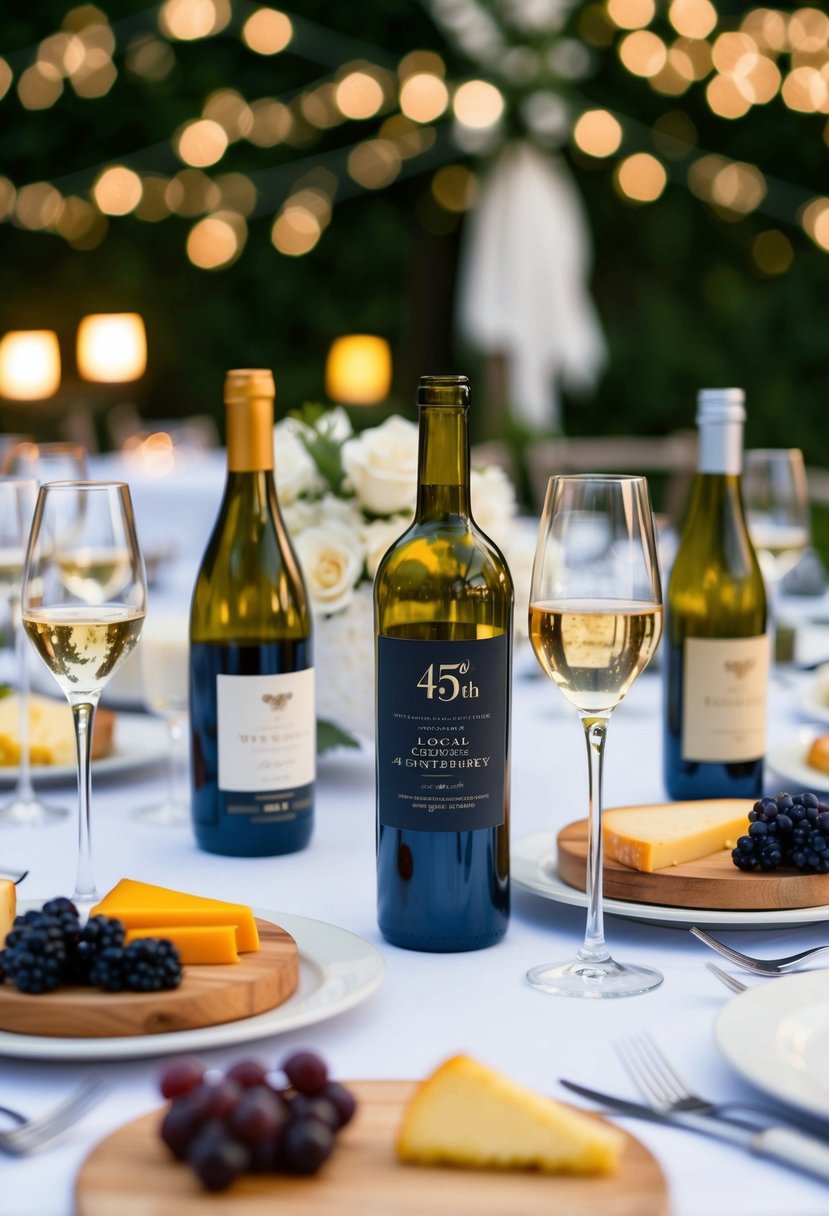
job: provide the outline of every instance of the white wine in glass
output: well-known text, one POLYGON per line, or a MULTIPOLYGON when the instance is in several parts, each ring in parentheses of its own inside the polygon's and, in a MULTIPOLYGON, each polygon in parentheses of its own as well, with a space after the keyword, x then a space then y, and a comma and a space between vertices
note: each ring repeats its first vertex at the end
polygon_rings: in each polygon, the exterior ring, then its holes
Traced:
POLYGON ((607 729, 611 714, 647 665, 659 642, 662 628, 662 599, 654 523, 645 478, 593 475, 551 477, 539 529, 530 593, 529 617, 530 641, 541 667, 579 714, 586 739, 589 769, 587 880, 588 915, 584 942, 573 961, 534 967, 527 973, 530 983, 548 993, 587 998, 623 997, 649 991, 662 983, 662 974, 650 968, 614 962, 605 944, 602 903, 602 844, 601 839, 602 767, 607 729), (588 532, 595 540, 588 546, 583 541, 588 532))
POLYGON ((796 564, 809 542, 810 529, 807 481, 801 449, 785 449, 750 449, 745 452, 742 479, 742 494, 749 532, 772 598, 775 594, 783 578, 796 564))
POLYGON ((92 866, 90 796, 90 754, 94 715, 103 687, 139 639, 145 614, 147 593, 144 569, 137 541, 129 489, 124 482, 50 482, 39 489, 27 552, 22 591, 22 620, 28 636, 70 703, 73 713, 78 753, 78 868, 73 900, 84 909, 98 900, 92 866), (89 553, 113 555, 102 565, 88 562, 89 553), (84 570, 83 578, 67 577, 67 571, 84 570), (73 519, 73 525, 67 532, 66 519, 73 519))

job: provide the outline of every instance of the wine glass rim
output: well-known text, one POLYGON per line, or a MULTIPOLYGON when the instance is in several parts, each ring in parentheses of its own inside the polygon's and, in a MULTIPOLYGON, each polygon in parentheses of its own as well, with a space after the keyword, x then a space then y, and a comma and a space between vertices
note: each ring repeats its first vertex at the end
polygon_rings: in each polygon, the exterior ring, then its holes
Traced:
POLYGON ((788 456, 789 454, 796 453, 802 457, 803 453, 801 448, 797 447, 768 447, 758 448, 746 448, 744 455, 746 458, 753 457, 788 456))
POLYGON ((645 474, 620 474, 598 473, 561 473, 551 475, 548 481, 584 481, 620 483, 647 482, 645 474))
POLYGON ((128 488, 128 483, 120 480, 80 480, 64 479, 45 482, 41 483, 41 488, 65 488, 99 490, 128 488))

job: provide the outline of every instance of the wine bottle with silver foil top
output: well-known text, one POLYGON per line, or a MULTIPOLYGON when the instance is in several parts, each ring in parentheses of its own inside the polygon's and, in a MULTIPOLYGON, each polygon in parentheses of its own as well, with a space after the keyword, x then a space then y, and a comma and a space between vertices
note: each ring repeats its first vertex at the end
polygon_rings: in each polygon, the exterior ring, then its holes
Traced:
POLYGON ((192 813, 197 843, 208 852, 243 856, 282 854, 303 848, 310 839, 313 823, 316 741, 312 652, 312 618, 302 574, 279 510, 273 474, 274 381, 270 370, 229 371, 225 382, 228 470, 223 501, 197 577, 191 606, 189 687, 192 745, 192 813))
POLYGON ((504 936, 509 916, 509 732, 513 586, 504 556, 475 524, 469 504, 468 379, 459 375, 421 377, 417 397, 420 417, 417 503, 413 522, 381 560, 374 583, 377 674, 377 850, 378 922, 386 939, 404 948, 432 951, 464 951, 489 946, 504 936))
POLYGON ((745 520, 741 492, 742 449, 745 412, 742 389, 703 389, 698 398, 699 457, 687 517, 668 585, 664 658, 664 779, 670 797, 680 800, 733 797, 757 799, 762 793, 769 652, 766 597, 761 571, 745 520))

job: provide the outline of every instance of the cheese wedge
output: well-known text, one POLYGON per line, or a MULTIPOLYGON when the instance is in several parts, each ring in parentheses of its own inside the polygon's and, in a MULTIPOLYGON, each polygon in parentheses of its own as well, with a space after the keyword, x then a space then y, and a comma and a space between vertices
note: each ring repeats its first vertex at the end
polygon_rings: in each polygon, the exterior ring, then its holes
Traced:
POLYGON ((639 871, 652 872, 702 858, 735 845, 737 838, 747 833, 749 827, 748 814, 753 805, 753 801, 737 799, 721 799, 609 809, 602 814, 604 852, 607 857, 639 871))
POLYGON ((122 879, 91 911, 90 915, 101 914, 120 919, 127 929, 178 926, 234 926, 236 930, 237 948, 241 953, 259 949, 259 937, 253 913, 249 907, 185 893, 130 879, 122 879))
POLYGON ((607 1174, 617 1169, 624 1138, 616 1129, 522 1087, 471 1058, 460 1055, 448 1060, 420 1085, 406 1109, 396 1145, 400 1160, 425 1165, 447 1164, 492 1169, 536 1169, 546 1173, 607 1174))
POLYGON ((127 944, 136 939, 148 937, 166 939, 172 942, 178 950, 182 964, 188 965, 237 963, 239 959, 236 944, 236 928, 232 925, 214 925, 184 926, 178 925, 128 929, 126 935, 127 944))
POLYGON ((16 887, 11 879, 0 879, 0 949, 2 949, 7 934, 11 931, 16 914, 16 887))
MULTIPOLYGON (((40 766, 59 765, 74 765, 76 757, 74 728, 71 709, 67 701, 32 694, 29 703, 29 739, 31 764, 40 766)), ((20 732, 20 700, 15 694, 0 699, 0 766, 15 766, 19 764, 21 751, 20 732)), ((98 760, 112 751, 115 716, 111 711, 98 708, 93 726, 92 757, 98 760)))

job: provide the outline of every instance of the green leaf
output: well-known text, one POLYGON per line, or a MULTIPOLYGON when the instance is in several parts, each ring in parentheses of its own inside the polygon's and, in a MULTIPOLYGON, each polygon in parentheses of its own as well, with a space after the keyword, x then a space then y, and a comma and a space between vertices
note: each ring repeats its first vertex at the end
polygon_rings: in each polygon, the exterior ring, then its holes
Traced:
POLYGON ((362 746, 355 737, 333 723, 326 720, 317 719, 317 754, 319 755, 338 747, 344 747, 358 749, 362 746))
POLYGON ((0 684, 0 699, 3 699, 12 695, 13 690, 11 686, 7 684, 0 684))

